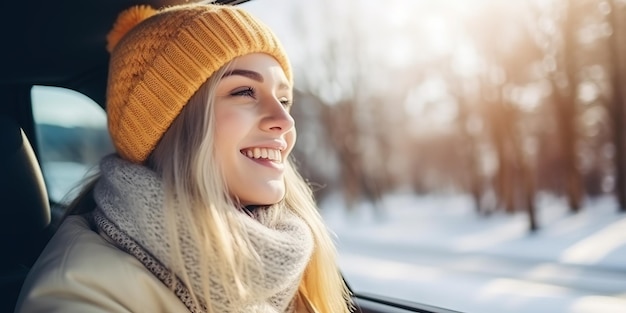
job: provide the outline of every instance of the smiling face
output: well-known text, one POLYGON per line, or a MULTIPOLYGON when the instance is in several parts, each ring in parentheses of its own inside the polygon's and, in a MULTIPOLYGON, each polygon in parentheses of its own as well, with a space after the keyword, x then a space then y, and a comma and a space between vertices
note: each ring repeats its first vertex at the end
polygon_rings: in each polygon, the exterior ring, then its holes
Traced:
POLYGON ((292 88, 278 62, 272 56, 256 53, 236 58, 218 84, 215 93, 214 113, 215 121, 215 153, 225 178, 229 192, 235 201, 243 205, 267 205, 279 202, 285 194, 284 172, 288 156, 292 150, 296 139, 294 121, 289 112, 292 101, 292 88))

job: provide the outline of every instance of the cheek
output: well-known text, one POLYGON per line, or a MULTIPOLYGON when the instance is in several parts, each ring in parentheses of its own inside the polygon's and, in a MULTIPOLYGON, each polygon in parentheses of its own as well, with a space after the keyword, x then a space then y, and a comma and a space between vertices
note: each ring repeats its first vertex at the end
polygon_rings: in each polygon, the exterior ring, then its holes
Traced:
POLYGON ((234 128, 239 122, 240 118, 235 111, 231 110, 221 109, 223 110, 216 110, 215 115, 215 125, 216 135, 223 133, 227 130, 234 128))
POLYGON ((234 115, 222 114, 220 115, 216 115, 214 134, 214 149, 217 160, 222 166, 231 162, 237 146, 237 143, 240 142, 242 136, 240 133, 241 129, 237 127, 238 121, 234 115))
POLYGON ((221 112, 216 112, 215 119, 215 135, 217 141, 234 143, 233 141, 243 133, 245 133, 245 130, 250 127, 251 122, 247 115, 235 110, 221 110, 221 112))
POLYGON ((295 144, 297 140, 297 134, 295 128, 293 130, 285 134, 285 141, 286 141, 289 148, 289 151, 291 151, 295 145, 295 144))

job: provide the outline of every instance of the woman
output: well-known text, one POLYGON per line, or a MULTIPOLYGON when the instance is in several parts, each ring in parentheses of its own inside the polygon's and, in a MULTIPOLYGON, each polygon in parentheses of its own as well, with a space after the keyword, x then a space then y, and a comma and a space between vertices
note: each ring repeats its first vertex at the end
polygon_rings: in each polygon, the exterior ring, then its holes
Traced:
POLYGON ((108 128, 117 152, 101 160, 99 176, 90 183, 72 205, 65 219, 29 274, 18 302, 17 312, 309 312, 338 313, 350 311, 349 294, 337 269, 333 244, 319 215, 308 186, 298 174, 289 159, 296 137, 293 118, 289 114, 293 96, 292 70, 283 49, 273 33, 264 25, 242 9, 228 6, 187 4, 156 11, 146 6, 133 7, 121 14, 107 38, 111 55, 107 93, 108 128))

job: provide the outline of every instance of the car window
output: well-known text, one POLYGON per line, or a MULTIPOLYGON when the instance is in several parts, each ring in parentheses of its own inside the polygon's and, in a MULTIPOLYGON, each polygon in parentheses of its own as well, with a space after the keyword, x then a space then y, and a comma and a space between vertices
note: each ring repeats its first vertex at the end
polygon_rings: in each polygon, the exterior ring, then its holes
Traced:
POLYGON ((354 292, 393 297, 461 311, 486 313, 559 312, 582 313, 626 311, 626 145, 625 135, 626 29, 626 4, 622 1, 591 0, 513 1, 487 0, 395 0, 389 1, 359 0, 261 0, 243 4, 270 25, 280 37, 292 61, 295 85, 293 113, 299 138, 293 151, 303 174, 316 188, 316 200, 337 241, 341 270, 354 292))
POLYGON ((31 90, 33 112, 36 128, 39 157, 49 196, 52 202, 64 203, 71 199, 77 187, 89 174, 95 167, 100 158, 114 150, 107 131, 105 112, 99 105, 83 94, 64 88, 44 86, 34 86, 31 90))

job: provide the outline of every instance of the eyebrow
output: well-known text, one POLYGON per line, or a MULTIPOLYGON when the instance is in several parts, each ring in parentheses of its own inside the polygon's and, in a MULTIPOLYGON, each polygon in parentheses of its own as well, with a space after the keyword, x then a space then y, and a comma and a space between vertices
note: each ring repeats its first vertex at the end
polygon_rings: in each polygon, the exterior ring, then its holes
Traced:
POLYGON ((238 75, 246 77, 262 83, 264 80, 262 75, 257 72, 243 69, 235 69, 225 73, 222 77, 223 78, 234 75, 238 75))
MULTIPOLYGON (((242 69, 233 69, 233 70, 226 72, 222 77, 222 79, 229 76, 237 75, 246 77, 259 82, 263 84, 264 80, 263 76, 259 73, 254 71, 242 69)), ((281 89, 289 89, 289 85, 285 83, 281 83, 279 87, 281 89)))

